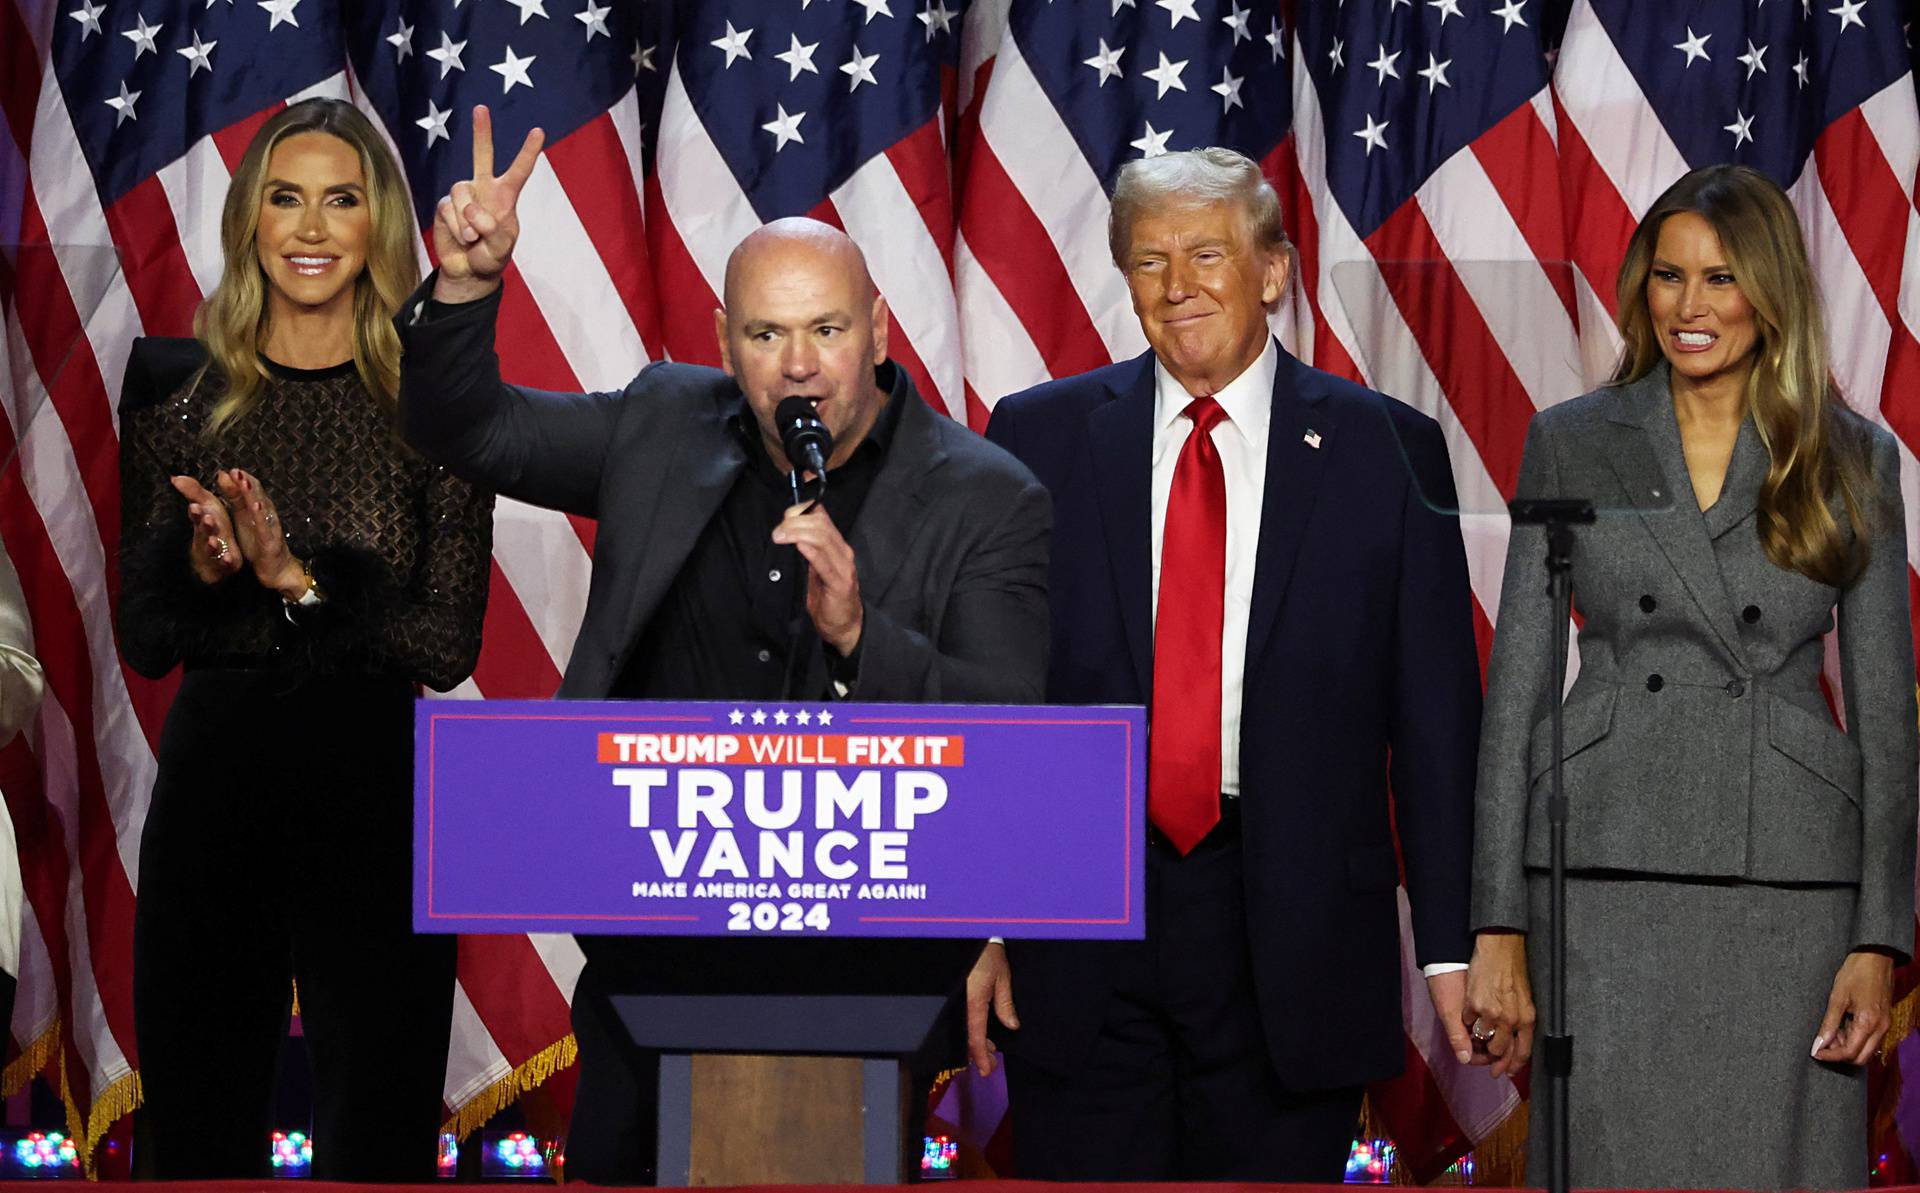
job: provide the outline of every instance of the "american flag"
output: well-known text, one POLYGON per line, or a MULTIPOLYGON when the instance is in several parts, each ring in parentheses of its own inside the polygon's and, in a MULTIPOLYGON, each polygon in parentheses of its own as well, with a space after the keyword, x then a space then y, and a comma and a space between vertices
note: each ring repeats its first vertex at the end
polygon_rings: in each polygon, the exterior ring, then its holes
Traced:
MULTIPOLYGON (((0 784, 19 829, 31 911, 4 1088, 48 1072, 89 1155, 138 1098, 129 984, 138 838, 170 684, 148 684, 119 666, 113 645, 117 390, 132 336, 181 333, 219 271, 218 213, 232 165, 259 123, 289 100, 318 93, 350 98, 376 119, 401 155, 421 216, 468 167, 471 105, 488 103, 503 148, 539 124, 550 145, 523 197, 523 236, 506 294, 501 353, 509 379, 554 388, 615 388, 653 357, 715 363, 711 323, 727 252, 750 228, 779 215, 810 214, 845 227, 864 247, 893 313, 893 348, 931 404, 978 427, 1000 395, 1145 349, 1104 240, 1105 190, 1122 161, 1166 150, 1227 143, 1258 159, 1280 189, 1301 260, 1274 328, 1302 358, 1399 396, 1443 421, 1464 505, 1491 510, 1511 488, 1526 418, 1604 377, 1614 357, 1612 277, 1635 218, 1682 171, 1715 160, 1748 160, 1788 185, 1809 231, 1848 401, 1916 445, 1920 223, 1913 203, 1920 128, 1904 35, 1913 0, 1701 0, 1664 4, 1561 0, 972 0, 775 0, 674 4, 611 0, 0 0, 0 243, 19 242, 0 268, 7 387, 0 456, 19 445, 19 464, 0 477, 0 541, 21 579, 50 694, 36 730, 0 754, 0 784)), ((445 1103, 461 1132, 574 1059, 565 1011, 581 958, 567 937, 464 938, 445 1103)), ((584 606, 592 524, 502 501, 484 655, 461 696, 540 696, 555 689, 584 606)), ((1408 956, 1408 1077, 1372 1092, 1371 1110, 1413 1175, 1428 1175, 1512 1122, 1524 1091, 1453 1066, 1408 956)), ((1483 515, 1464 520, 1479 608, 1496 609, 1506 526, 1483 515)))

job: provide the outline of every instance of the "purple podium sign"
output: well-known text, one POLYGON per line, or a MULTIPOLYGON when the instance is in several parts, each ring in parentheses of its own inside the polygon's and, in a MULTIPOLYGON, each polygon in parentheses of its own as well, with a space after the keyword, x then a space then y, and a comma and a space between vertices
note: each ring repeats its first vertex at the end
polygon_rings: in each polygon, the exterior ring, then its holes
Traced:
POLYGON ((1137 939, 1144 935, 1144 710, 1128 707, 421 700, 416 707, 415 928, 438 933, 578 932, 659 935, 982 937, 1137 939))

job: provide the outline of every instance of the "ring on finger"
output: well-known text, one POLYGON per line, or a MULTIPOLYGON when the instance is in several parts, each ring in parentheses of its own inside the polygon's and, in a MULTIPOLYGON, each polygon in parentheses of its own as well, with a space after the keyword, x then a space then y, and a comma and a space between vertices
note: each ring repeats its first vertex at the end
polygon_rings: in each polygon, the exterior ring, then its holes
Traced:
POLYGON ((223 560, 227 557, 230 547, 224 538, 216 536, 212 540, 215 545, 214 558, 223 560))
POLYGON ((1476 1018, 1470 1029, 1470 1034, 1475 1041, 1487 1042, 1493 1039, 1498 1031, 1497 1025, 1489 1027, 1485 1023, 1484 1018, 1476 1018))
POLYGON ((265 523, 271 525, 277 520, 277 516, 273 513, 268 513, 264 518, 265 523))

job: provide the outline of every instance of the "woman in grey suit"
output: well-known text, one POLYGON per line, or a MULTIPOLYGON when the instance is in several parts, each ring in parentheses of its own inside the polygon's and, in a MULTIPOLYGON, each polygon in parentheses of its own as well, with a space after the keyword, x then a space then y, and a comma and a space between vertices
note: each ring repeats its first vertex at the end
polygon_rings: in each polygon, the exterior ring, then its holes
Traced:
MULTIPOLYGON (((1860 1187, 1867 1181, 1864 1066, 1889 1025, 1892 969, 1914 941, 1916 711, 1906 549, 1895 439, 1845 409, 1832 388, 1819 306, 1796 216, 1780 188, 1748 167, 1716 166, 1688 173, 1653 205, 1631 239, 1618 286, 1624 357, 1613 384, 1537 414, 1526 439, 1519 494, 1592 498, 1602 516, 1579 532, 1573 562, 1580 670, 1565 700, 1565 789, 1569 800, 1568 1021, 1577 1049, 1570 1106, 1572 1181, 1587 1186, 1860 1187), (1846 730, 1837 728, 1822 691, 1823 640, 1834 619, 1846 730)), ((1540 529, 1514 527, 1489 675, 1479 768, 1472 909, 1478 934, 1467 1013, 1499 1073, 1526 1062, 1533 1022, 1532 989, 1545 981, 1549 652, 1552 634, 1540 529)), ((1545 1179, 1544 1132, 1535 1132, 1529 1180, 1545 1179)))

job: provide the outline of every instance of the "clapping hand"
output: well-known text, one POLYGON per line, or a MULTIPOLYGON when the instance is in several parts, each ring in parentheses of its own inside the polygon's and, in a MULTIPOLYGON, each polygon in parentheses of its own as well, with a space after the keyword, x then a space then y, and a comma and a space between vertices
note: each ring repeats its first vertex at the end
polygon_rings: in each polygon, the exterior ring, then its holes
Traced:
POLYGON ((236 542, 236 535, 225 506, 218 497, 208 491, 193 477, 180 475, 169 478, 172 487, 188 500, 188 515, 192 522, 188 562, 194 575, 203 583, 211 585, 236 574, 246 562, 242 549, 236 542))
POLYGON ((490 113, 483 104, 473 108, 472 178, 457 182, 437 206, 432 228, 433 244, 440 271, 434 292, 435 301, 451 303, 471 302, 492 293, 508 265, 518 234, 517 200, 537 162, 545 134, 538 128, 530 130, 521 148, 504 173, 496 176, 490 113))
POLYGON ((307 590, 306 571, 301 561, 294 557, 289 547, 275 507, 257 478, 240 469, 221 470, 215 480, 233 513, 233 524, 248 563, 252 566, 256 580, 264 587, 278 592, 287 600, 298 600, 307 590))

